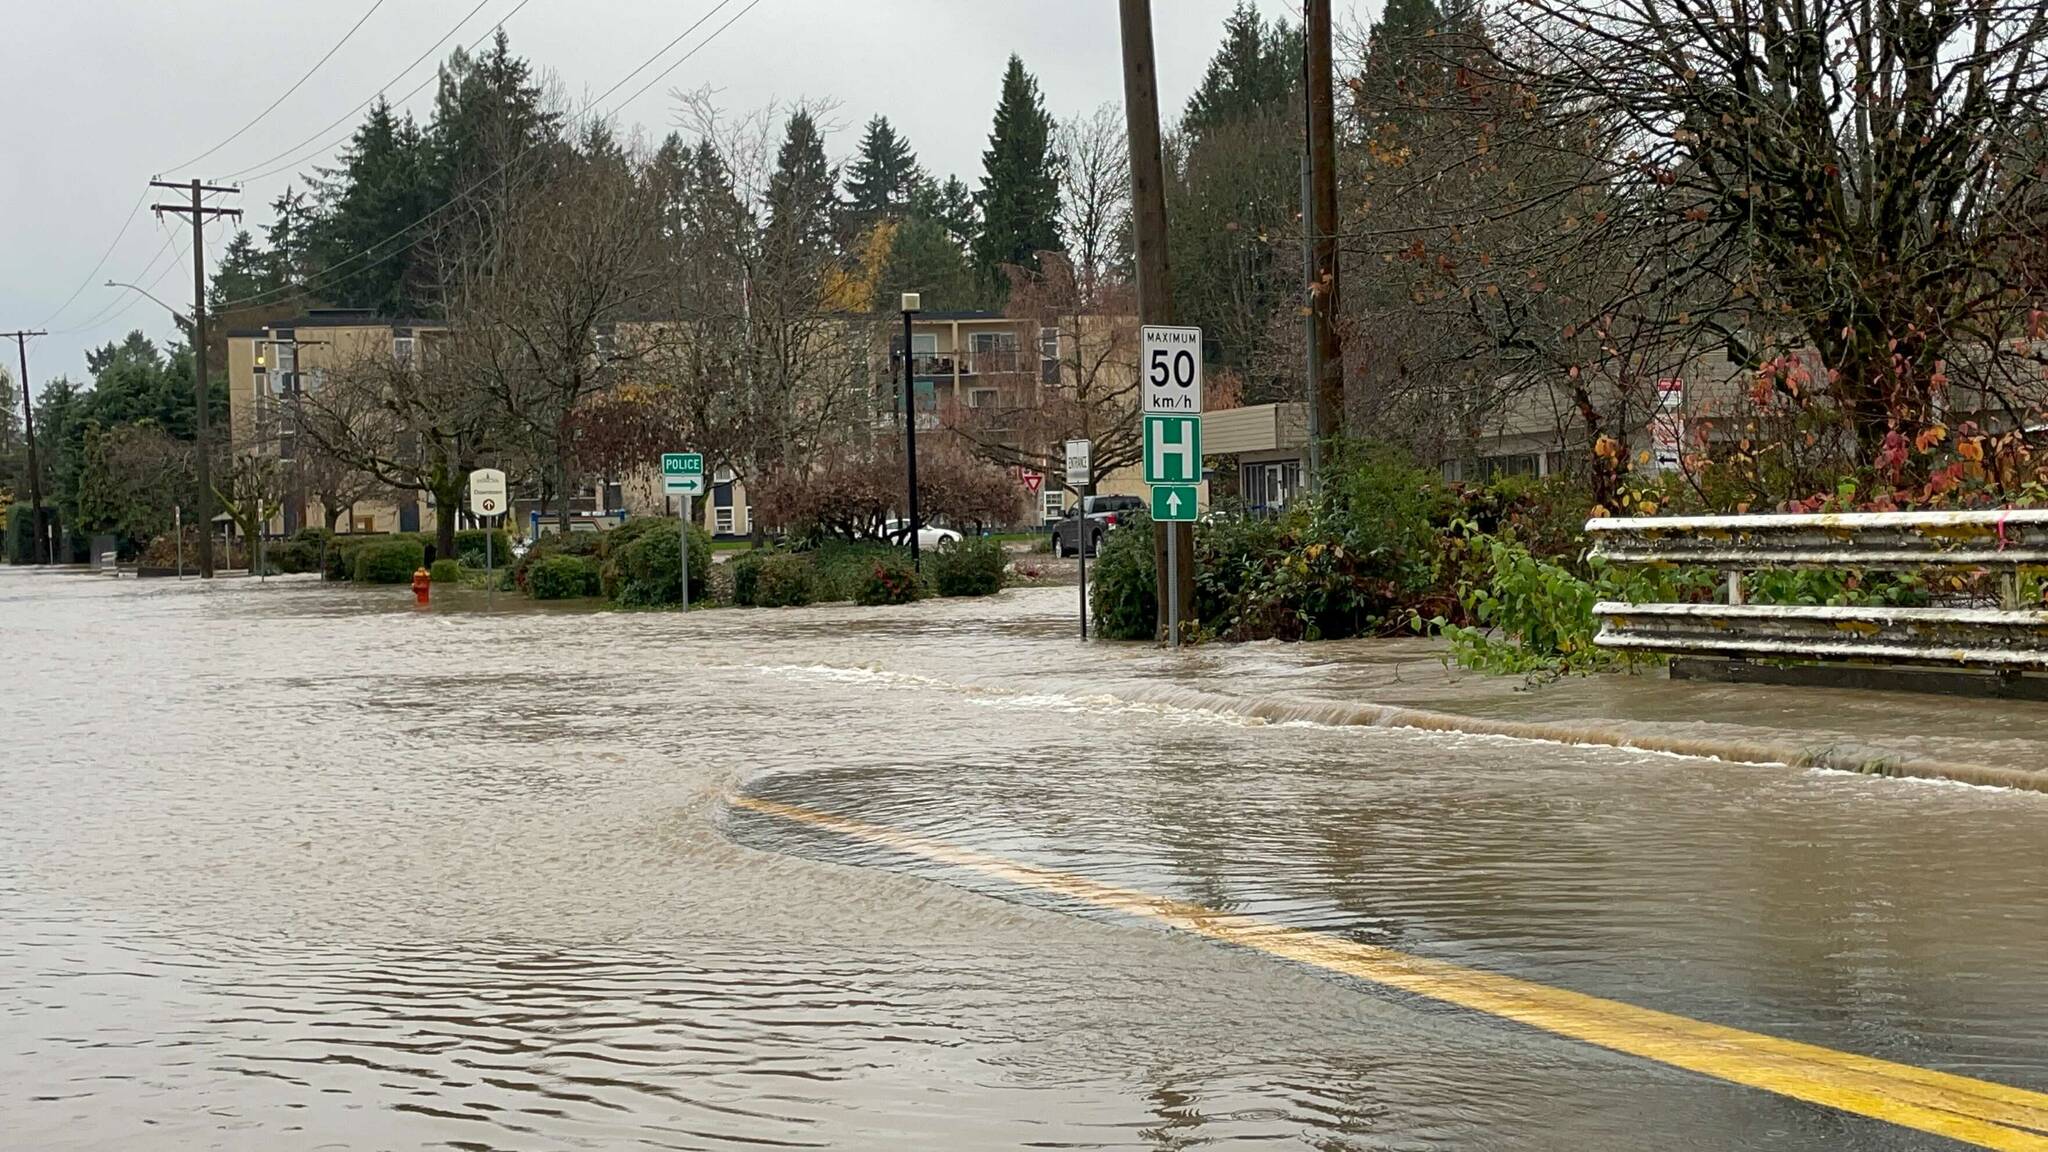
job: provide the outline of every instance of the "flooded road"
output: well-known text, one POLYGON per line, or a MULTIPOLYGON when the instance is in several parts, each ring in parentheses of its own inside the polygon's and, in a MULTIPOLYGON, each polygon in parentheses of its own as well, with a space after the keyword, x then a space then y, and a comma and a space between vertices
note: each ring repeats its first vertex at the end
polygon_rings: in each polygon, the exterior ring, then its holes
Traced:
POLYGON ((1071 589, 896 609, 660 614, 413 612, 404 594, 285 584, 124 582, 0 572, 0 1146, 27 1148, 1516 1148, 1952 1148, 1964 1145, 1851 1108, 1826 1107, 1135 918, 1051 888, 775 814, 770 805, 826 814, 967 852, 1342 941, 1852 1054, 2042 1092, 2048 1077, 2048 796, 1493 738, 1260 720, 1230 702, 1280 692, 1341 701, 1366 677, 1370 646, 1213 648, 1183 655, 1071 639, 1071 589))

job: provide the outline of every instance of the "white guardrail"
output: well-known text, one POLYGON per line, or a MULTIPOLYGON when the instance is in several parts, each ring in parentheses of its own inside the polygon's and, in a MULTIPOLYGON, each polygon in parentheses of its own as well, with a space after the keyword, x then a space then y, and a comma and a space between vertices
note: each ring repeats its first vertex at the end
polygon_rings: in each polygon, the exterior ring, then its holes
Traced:
POLYGON ((1674 655, 1961 666, 2009 672, 2048 671, 2048 612, 2019 607, 2018 576, 2021 568, 2048 568, 2048 510, 1985 511, 1594 519, 1586 525, 1596 555, 1615 563, 1717 568, 1727 572, 1727 604, 1599 603, 1593 611, 1602 624, 1595 644, 1608 648, 1674 655), (1998 576, 2002 607, 1847 607, 1744 604, 1742 574, 1766 568, 1830 568, 1930 572, 1983 571, 1998 576))

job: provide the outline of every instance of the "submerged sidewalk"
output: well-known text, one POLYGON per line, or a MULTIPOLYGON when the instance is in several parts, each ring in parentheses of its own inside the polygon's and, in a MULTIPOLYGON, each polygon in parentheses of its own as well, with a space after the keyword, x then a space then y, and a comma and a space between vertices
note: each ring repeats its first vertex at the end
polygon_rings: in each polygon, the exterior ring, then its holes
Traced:
POLYGON ((1620 745, 1750 762, 1783 763, 2048 790, 2048 703, 1919 693, 1670 680, 1662 670, 1577 676, 1538 685, 1519 677, 1476 674, 1444 666, 1442 645, 1420 639, 1345 642, 1270 650, 1274 659, 1230 676, 1230 695, 1250 695, 1249 710, 1270 719, 1303 719, 1477 732, 1579 743, 1620 745))

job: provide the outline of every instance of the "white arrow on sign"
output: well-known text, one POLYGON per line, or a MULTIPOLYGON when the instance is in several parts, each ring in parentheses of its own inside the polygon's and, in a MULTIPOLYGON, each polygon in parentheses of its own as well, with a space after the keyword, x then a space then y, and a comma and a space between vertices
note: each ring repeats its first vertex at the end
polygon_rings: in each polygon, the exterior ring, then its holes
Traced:
POLYGON ((1168 510, 1171 515, 1178 516, 1181 505, 1181 499, 1179 493, 1177 491, 1169 493, 1167 498, 1168 510))

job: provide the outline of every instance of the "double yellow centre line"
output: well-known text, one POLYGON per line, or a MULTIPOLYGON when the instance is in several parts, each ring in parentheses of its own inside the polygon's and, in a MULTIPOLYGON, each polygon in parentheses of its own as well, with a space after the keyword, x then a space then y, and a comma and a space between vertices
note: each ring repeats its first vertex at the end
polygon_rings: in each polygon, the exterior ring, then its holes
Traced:
POLYGON ((903 832, 802 807, 736 794, 731 806, 795 822, 1105 909, 1523 1024, 1543 1031, 1696 1073, 1987 1148, 2025 1152, 2048 1152, 2048 1095, 1732 1028, 1269 922, 1099 882, 1075 874, 1010 861, 903 832))

